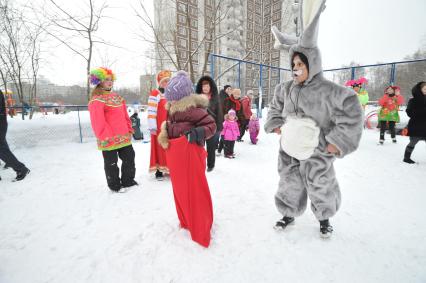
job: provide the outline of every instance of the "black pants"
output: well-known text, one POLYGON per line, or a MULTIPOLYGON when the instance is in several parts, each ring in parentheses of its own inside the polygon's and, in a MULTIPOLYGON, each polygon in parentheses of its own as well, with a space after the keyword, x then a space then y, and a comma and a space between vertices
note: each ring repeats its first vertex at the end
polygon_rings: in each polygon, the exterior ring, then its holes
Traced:
POLYGON ((391 138, 395 138, 395 122, 393 121, 385 122, 387 121, 380 121, 380 139, 383 140, 384 140, 384 135, 387 127, 387 123, 389 123, 389 129, 391 136, 391 138))
POLYGON ((218 152, 221 153, 224 147, 224 136, 220 136, 220 138, 218 146, 218 152))
POLYGON ((225 140, 224 143, 224 152, 225 156, 229 156, 234 154, 234 149, 235 141, 231 141, 225 140))
POLYGON ((244 135, 246 131, 247 126, 249 122, 249 120, 245 120, 245 119, 241 121, 239 127, 240 135, 238 140, 241 140, 244 135))
POLYGON ((134 180, 136 170, 135 167, 135 153, 132 145, 130 145, 116 150, 106 151, 101 151, 104 159, 104 168, 106 176, 108 187, 112 190, 119 190, 122 186, 131 185, 134 180), (119 175, 119 169, 117 165, 118 159, 120 158, 122 162, 121 169, 121 182, 119 175))
POLYGON ((410 135, 410 141, 408 145, 406 146, 405 155, 404 157, 406 158, 410 158, 413 151, 417 143, 422 140, 426 142, 426 138, 424 137, 411 137, 410 135))
POLYGON ((16 172, 22 171, 22 170, 26 168, 26 166, 18 160, 10 150, 10 149, 6 140, 6 136, 7 126, 2 125, 1 129, 0 130, 0 159, 4 161, 6 166, 10 167, 16 172))
POLYGON ((218 130, 212 137, 206 141, 207 153, 207 167, 210 168, 214 168, 215 164, 215 156, 216 158, 215 152, 217 148, 218 144, 218 141, 220 133, 218 130))

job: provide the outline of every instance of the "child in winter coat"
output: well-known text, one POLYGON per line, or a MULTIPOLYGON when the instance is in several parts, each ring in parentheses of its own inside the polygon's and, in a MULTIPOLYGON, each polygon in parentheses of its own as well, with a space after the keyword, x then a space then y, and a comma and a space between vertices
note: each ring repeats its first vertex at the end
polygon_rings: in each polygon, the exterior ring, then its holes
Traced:
POLYGON ((406 111, 410 119, 408 123, 408 134, 410 137, 410 141, 406 148, 403 161, 409 164, 416 163, 411 159, 411 155, 417 143, 422 140, 426 142, 426 82, 419 82, 413 87, 412 92, 413 97, 408 102, 406 111))
POLYGON ((254 113, 253 113, 250 119, 248 127, 249 129, 250 139, 252 143, 253 144, 257 144, 258 138, 257 139, 260 129, 259 120, 256 114, 254 113))
POLYGON ((236 120, 236 114, 235 110, 231 109, 232 110, 229 110, 227 115, 225 115, 225 120, 223 124, 223 128, 221 134, 224 138, 224 153, 226 158, 235 158, 234 151, 234 149, 235 141, 239 138, 240 134, 239 126, 236 120))
POLYGON ((385 93, 379 101, 379 105, 381 105, 381 108, 379 112, 378 118, 380 126, 380 137, 379 144, 384 144, 384 136, 388 123, 391 136, 393 144, 397 142, 395 134, 395 123, 398 123, 400 118, 399 117, 398 111, 404 100, 402 96, 396 93, 397 90, 399 92, 400 88, 397 86, 389 86, 385 89, 385 93))
POLYGON ((135 175, 135 153, 131 144, 131 138, 134 131, 127 111, 125 100, 120 96, 112 91, 113 83, 115 76, 110 69, 101 67, 90 71, 90 77, 91 83, 96 86, 92 93, 91 101, 89 101, 88 108, 90 113, 91 125, 97 139, 98 149, 101 150, 104 160, 104 166, 108 187, 115 192, 123 192, 122 188, 127 188, 138 184, 134 179, 135 175), (122 159, 121 174, 121 180, 119 174, 119 169, 117 165, 118 158, 122 159))
POLYGON ((135 109, 133 114, 130 117, 132 123, 132 127, 134 131, 133 136, 134 139, 137 140, 143 140, 143 133, 141 132, 140 125, 140 119, 138 115, 138 111, 139 110, 135 109))
POLYGON ((216 124, 214 119, 207 111, 209 100, 207 96, 192 94, 192 84, 186 72, 180 70, 170 81, 165 90, 165 96, 167 100, 166 108, 168 116, 167 121, 163 122, 158 139, 159 144, 165 149, 173 189, 173 193, 177 212, 181 227, 189 230, 193 240, 203 246, 208 248, 210 241, 210 231, 213 220, 213 214, 211 198, 205 173, 207 152, 204 148, 205 140, 211 138, 216 132, 216 124))

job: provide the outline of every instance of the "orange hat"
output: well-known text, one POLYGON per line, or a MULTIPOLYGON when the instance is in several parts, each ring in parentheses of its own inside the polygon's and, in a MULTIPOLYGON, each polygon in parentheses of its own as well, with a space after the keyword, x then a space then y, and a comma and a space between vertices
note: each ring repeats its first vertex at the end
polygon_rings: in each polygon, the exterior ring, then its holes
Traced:
POLYGON ((164 70, 160 71, 157 75, 157 79, 156 77, 158 85, 160 85, 162 81, 166 79, 170 79, 172 75, 170 70, 164 70))

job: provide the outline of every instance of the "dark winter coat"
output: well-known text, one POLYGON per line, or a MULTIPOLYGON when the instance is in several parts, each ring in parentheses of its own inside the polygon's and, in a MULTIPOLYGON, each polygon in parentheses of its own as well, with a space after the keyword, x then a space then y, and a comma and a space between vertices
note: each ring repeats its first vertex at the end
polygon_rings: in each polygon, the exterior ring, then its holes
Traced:
POLYGON ((161 131, 158 137, 158 143, 164 148, 168 148, 168 140, 181 137, 194 128, 203 127, 204 131, 204 138, 207 139, 211 138, 216 132, 216 126, 215 121, 211 115, 206 111, 209 104, 208 98, 204 95, 197 95, 193 94, 176 101, 166 103, 166 109, 168 112, 168 120, 164 122, 161 127, 161 131))
POLYGON ((425 82, 420 82, 413 87, 412 92, 413 97, 409 100, 406 111, 410 119, 408 123, 408 135, 415 137, 426 137, 426 96, 422 94, 420 85, 425 82))
POLYGON ((4 137, 6 136, 7 126, 7 120, 5 102, 5 98, 3 94, 0 89, 0 138, 4 137))
POLYGON ((133 136, 133 137, 135 140, 139 140, 143 139, 143 134, 140 129, 140 118, 139 118, 137 112, 130 116, 130 118, 132 123, 132 127, 134 131, 133 136))
POLYGON ((224 111, 224 103, 225 99, 229 96, 228 95, 225 91, 226 90, 221 90, 219 94, 219 102, 222 107, 223 113, 226 114, 224 111))
POLYGON ((201 95, 202 91, 202 82, 204 81, 208 81, 210 85, 211 91, 211 95, 209 104, 207 112, 215 119, 217 131, 221 131, 223 127, 224 116, 223 111, 218 92, 217 86, 213 79, 209 76, 202 76, 197 83, 196 88, 196 93, 201 95))

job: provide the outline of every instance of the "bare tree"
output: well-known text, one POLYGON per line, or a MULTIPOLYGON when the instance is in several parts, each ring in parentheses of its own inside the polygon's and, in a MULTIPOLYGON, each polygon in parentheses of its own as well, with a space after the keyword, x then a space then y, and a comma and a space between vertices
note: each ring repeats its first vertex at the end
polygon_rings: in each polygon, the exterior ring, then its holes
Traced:
MULTIPOLYGON (((153 37, 151 38, 144 33, 138 34, 139 38, 143 41, 158 46, 157 54, 161 58, 154 58, 159 61, 161 67, 164 59, 162 55, 167 59, 167 62, 171 63, 176 70, 188 70, 192 81, 195 81, 196 72, 194 69, 194 63, 197 59, 200 53, 204 50, 203 59, 203 65, 201 69, 202 74, 206 73, 208 64, 208 54, 212 52, 215 43, 221 38, 236 32, 235 28, 222 33, 217 33, 217 28, 221 21, 226 17, 231 6, 229 5, 224 5, 225 0, 217 0, 212 9, 212 13, 207 15, 198 8, 192 12, 207 20, 205 21, 203 37, 200 40, 193 38, 191 30, 194 27, 191 21, 191 12, 189 3, 173 1, 176 5, 183 5, 172 9, 180 9, 182 10, 185 16, 184 26, 182 26, 186 31, 185 37, 188 43, 185 51, 185 55, 179 52, 178 32, 176 26, 171 27, 166 30, 161 30, 156 27, 147 10, 142 0, 139 3, 140 10, 134 9, 136 15, 152 33, 153 37)), ((176 15, 176 10, 173 10, 172 14, 176 15)))
POLYGON ((75 15, 59 5, 55 0, 48 0, 51 5, 52 11, 46 13, 51 24, 50 28, 43 29, 51 36, 60 42, 78 56, 85 60, 86 64, 86 92, 87 100, 90 100, 90 84, 89 75, 91 67, 93 48, 96 43, 111 45, 105 41, 96 37, 96 33, 98 30, 100 21, 103 17, 104 10, 108 7, 104 1, 97 9, 95 6, 94 0, 88 0, 88 5, 85 9, 85 15, 75 15), (85 47, 81 48, 76 44, 72 44, 72 39, 83 39, 85 42, 85 47), (50 29, 52 26, 57 28, 57 30, 50 29))

